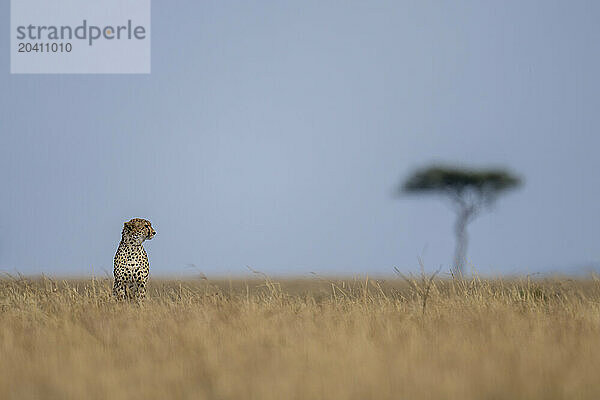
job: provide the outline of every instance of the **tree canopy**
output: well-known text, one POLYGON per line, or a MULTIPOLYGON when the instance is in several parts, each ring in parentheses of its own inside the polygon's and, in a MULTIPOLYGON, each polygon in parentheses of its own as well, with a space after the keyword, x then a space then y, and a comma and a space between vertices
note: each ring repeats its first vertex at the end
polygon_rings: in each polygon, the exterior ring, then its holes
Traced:
POLYGON ((401 191, 407 193, 420 193, 425 192, 447 194, 452 195, 456 201, 462 199, 469 193, 475 195, 480 200, 488 202, 493 201, 498 194, 507 190, 518 187, 521 183, 521 179, 507 171, 502 169, 480 169, 482 170, 464 168, 441 166, 437 165, 424 168, 418 170, 409 177, 402 186, 401 191))

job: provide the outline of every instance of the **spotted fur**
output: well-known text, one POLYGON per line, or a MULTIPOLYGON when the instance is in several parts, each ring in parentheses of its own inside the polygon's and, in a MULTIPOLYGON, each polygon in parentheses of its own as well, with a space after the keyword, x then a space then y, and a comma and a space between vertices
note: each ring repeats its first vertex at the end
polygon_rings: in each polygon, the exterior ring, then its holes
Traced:
POLYGON ((121 241, 118 247, 114 260, 114 280, 113 293, 116 298, 120 300, 142 300, 146 294, 146 288, 149 272, 149 264, 147 254, 142 244, 146 240, 152 239, 156 233, 149 221, 139 218, 134 218, 124 224, 121 241))

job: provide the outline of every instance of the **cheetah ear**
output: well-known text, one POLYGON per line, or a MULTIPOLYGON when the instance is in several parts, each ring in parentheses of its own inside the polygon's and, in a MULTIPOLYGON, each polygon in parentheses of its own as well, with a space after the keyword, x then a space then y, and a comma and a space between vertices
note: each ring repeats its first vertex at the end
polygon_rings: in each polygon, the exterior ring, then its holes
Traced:
POLYGON ((132 230, 133 226, 133 225, 132 221, 129 221, 124 223, 124 229, 128 230, 132 230))

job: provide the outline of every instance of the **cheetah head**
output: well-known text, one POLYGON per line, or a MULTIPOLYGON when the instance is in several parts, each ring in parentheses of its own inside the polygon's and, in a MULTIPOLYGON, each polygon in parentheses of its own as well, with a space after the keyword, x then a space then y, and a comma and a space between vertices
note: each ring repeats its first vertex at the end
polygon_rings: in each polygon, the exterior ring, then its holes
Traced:
POLYGON ((140 244, 144 242, 143 241, 152 239, 157 232, 152 228, 151 223, 147 220, 139 218, 134 218, 129 221, 124 223, 124 227, 122 233, 124 239, 126 238, 131 239, 140 244))

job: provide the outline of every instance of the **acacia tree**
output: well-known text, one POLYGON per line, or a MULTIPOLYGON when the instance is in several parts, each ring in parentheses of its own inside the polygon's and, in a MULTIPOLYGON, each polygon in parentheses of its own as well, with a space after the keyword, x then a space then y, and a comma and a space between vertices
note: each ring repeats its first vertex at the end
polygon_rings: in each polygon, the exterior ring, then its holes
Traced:
POLYGON ((453 263, 453 272, 460 276, 464 271, 464 265, 468 241, 466 229, 468 224, 479 214, 482 209, 492 206, 500 194, 520 186, 521 180, 507 171, 500 169, 488 169, 480 170, 441 166, 430 166, 416 171, 405 181, 401 188, 401 192, 412 194, 433 194, 440 195, 449 200, 456 213, 454 231, 456 238, 456 245, 453 263))

